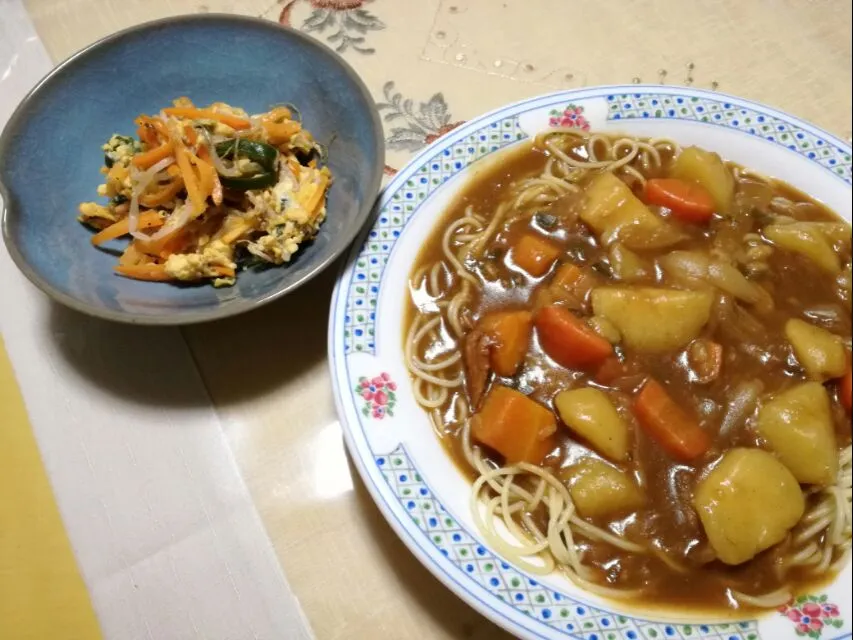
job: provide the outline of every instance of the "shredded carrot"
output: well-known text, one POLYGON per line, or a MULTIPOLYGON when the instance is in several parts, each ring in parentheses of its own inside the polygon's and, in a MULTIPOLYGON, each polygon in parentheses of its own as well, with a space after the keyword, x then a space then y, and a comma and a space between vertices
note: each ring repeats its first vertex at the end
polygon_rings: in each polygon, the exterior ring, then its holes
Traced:
POLYGON ((166 141, 170 140, 169 132, 164 121, 158 117, 152 117, 144 115, 140 115, 134 122, 145 130, 146 139, 142 139, 152 148, 160 145, 162 141, 166 141))
POLYGON ((222 277, 234 277, 236 273, 234 268, 222 266, 214 266, 210 268, 217 276, 222 277))
POLYGON ((173 253, 179 253, 185 248, 188 242, 188 238, 185 234, 185 229, 176 229, 164 237, 151 241, 134 240, 134 246, 141 252, 147 255, 157 257, 167 257, 173 253))
POLYGON ((119 266, 133 266, 147 263, 151 261, 150 257, 140 251, 137 246, 137 240, 128 245, 119 260, 119 266))
POLYGON ((268 136, 269 143, 274 145, 281 144, 290 140, 294 135, 302 130, 301 124, 294 121, 278 122, 274 122, 266 120, 262 124, 268 136))
POLYGON ((281 106, 273 108, 271 111, 269 111, 264 119, 270 121, 275 122, 279 122, 283 120, 292 120, 292 113, 290 109, 286 107, 281 106))
POLYGON ((190 158, 197 171, 199 180, 199 188, 202 198, 205 200, 212 195, 217 177, 217 173, 214 167, 209 163, 192 154, 190 158))
POLYGON ((159 190, 153 193, 144 195, 140 197, 140 204, 145 207, 152 208, 160 206, 173 199, 181 192, 184 187, 183 181, 179 178, 173 180, 159 190))
POLYGON ((202 193, 189 153, 183 145, 177 144, 175 150, 176 159, 186 188, 189 199, 192 203, 193 213, 197 216, 201 214, 206 208, 205 198, 202 193))
POLYGON ((218 121, 237 130, 243 130, 251 128, 251 123, 247 120, 228 114, 217 112, 211 109, 205 109, 189 107, 171 107, 163 110, 165 114, 176 117, 192 119, 201 119, 218 121))
POLYGON ((169 141, 148 151, 136 154, 132 159, 132 163, 137 167, 141 169, 147 169, 153 166, 159 162, 171 156, 173 151, 173 144, 169 141))
POLYGON ((303 204, 304 208, 309 212, 316 213, 322 202, 323 196, 324 196, 328 179, 326 175, 321 175, 319 182, 314 184, 314 190, 303 204))
MULTIPOLYGON (((92 236, 91 241, 93 245, 97 246, 130 233, 129 224, 129 218, 124 218, 92 236)), ((155 228, 163 225, 165 221, 159 212, 150 211, 139 216, 138 223, 139 230, 155 228)))
POLYGON ((120 265, 115 268, 116 273, 128 278, 145 281, 160 282, 170 281, 176 279, 167 273, 163 264, 138 264, 140 265, 124 266, 120 265))
POLYGON ((233 228, 224 233, 220 238, 225 244, 230 245, 237 241, 242 236, 252 227, 244 221, 241 221, 234 225, 233 228))
POLYGON ((183 229, 178 229, 175 233, 170 235, 162 244, 161 249, 157 255, 162 259, 168 259, 171 255, 185 252, 189 246, 192 240, 192 236, 183 229))
POLYGON ((291 156, 288 160, 288 166, 296 179, 298 180, 302 169, 302 167, 296 159, 291 156))
POLYGON ((213 183, 211 191, 211 197, 215 205, 219 205, 222 204, 224 195, 223 189, 219 175, 212 163, 209 150, 207 146, 202 145, 199 151, 199 156, 202 160, 211 165, 213 183))
POLYGON ((184 134, 187 141, 194 148, 198 141, 198 135, 195 129, 192 125, 188 124, 184 128, 184 134))
POLYGON ((138 125, 137 134, 141 142, 145 143, 150 148, 157 147, 160 143, 158 131, 153 122, 153 119, 146 116, 140 115, 134 122, 138 125))

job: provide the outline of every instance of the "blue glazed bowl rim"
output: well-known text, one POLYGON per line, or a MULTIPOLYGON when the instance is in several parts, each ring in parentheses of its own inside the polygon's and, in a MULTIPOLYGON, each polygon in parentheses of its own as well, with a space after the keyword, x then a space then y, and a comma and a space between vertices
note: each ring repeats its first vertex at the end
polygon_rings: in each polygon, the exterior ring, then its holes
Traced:
POLYGON ((14 111, 0 134, 0 159, 6 155, 13 136, 27 116, 28 107, 34 98, 73 65, 85 63, 86 58, 102 47, 119 41, 127 36, 153 30, 163 26, 227 23, 231 25, 264 28, 295 39, 308 48, 318 49, 339 65, 360 93, 369 107, 377 155, 366 197, 360 204, 355 220, 351 237, 344 235, 334 238, 330 250, 315 267, 293 282, 285 283, 274 292, 259 299, 242 301, 228 306, 203 311, 140 316, 127 312, 110 310, 84 302, 55 288, 35 271, 21 253, 12 237, 11 227, 13 217, 19 213, 14 210, 9 191, 4 185, 0 173, 0 231, 7 249, 14 263, 30 282, 54 300, 84 314, 107 320, 140 325, 174 326, 201 323, 233 316, 255 309, 287 295, 316 277, 342 255, 358 236, 374 213, 374 202, 380 191, 385 159, 385 147, 382 122, 373 97, 362 78, 342 56, 323 43, 297 30, 262 18, 223 13, 175 15, 174 16, 138 24, 101 38, 73 54, 54 67, 28 92, 14 111))

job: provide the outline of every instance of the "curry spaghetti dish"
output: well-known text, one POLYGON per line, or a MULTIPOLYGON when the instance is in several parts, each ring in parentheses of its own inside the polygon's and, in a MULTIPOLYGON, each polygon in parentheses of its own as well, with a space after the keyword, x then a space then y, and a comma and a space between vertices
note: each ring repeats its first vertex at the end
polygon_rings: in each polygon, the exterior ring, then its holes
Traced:
POLYGON ((554 129, 505 157, 467 186, 424 246, 410 277, 411 302, 406 321, 405 355, 417 403, 426 410, 447 451, 472 481, 471 510, 482 537, 501 555, 532 574, 562 571, 582 589, 605 596, 713 610, 777 607, 847 566, 851 549, 851 227, 819 203, 787 185, 721 159, 717 154, 664 139, 643 139, 554 129))
POLYGON ((288 107, 276 107, 265 113, 251 116, 241 109, 220 102, 200 109, 185 98, 181 98, 155 116, 140 115, 136 120, 137 138, 114 134, 104 146, 106 182, 98 187, 98 195, 109 198, 107 206, 92 202, 81 203, 79 221, 98 231, 91 240, 95 247, 127 235, 131 237, 114 270, 120 275, 141 281, 212 282, 216 287, 234 284, 239 264, 280 265, 291 260, 301 244, 314 238, 326 216, 326 196, 332 177, 327 167, 321 165, 324 152, 288 107))

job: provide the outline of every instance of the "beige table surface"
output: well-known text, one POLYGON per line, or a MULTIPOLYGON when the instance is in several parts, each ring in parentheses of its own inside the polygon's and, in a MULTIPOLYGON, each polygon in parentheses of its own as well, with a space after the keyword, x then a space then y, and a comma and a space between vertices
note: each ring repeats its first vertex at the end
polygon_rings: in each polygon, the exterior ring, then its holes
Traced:
MULTIPOLYGON (((364 78, 388 118, 388 173, 400 168, 414 152, 458 122, 508 102, 558 89, 608 83, 659 82, 710 87, 780 107, 849 140, 851 127, 851 5, 849 0, 648 0, 599 2, 574 0, 86 0, 26 0, 26 6, 54 62, 112 31, 151 19, 191 12, 229 12, 286 21, 338 47, 364 78)), ((444 589, 399 542, 370 499, 345 452, 331 394, 326 354, 326 331, 329 302, 337 268, 332 268, 308 287, 283 301, 243 317, 183 331, 192 351, 285 572, 318 638, 502 638, 502 633, 444 589)))

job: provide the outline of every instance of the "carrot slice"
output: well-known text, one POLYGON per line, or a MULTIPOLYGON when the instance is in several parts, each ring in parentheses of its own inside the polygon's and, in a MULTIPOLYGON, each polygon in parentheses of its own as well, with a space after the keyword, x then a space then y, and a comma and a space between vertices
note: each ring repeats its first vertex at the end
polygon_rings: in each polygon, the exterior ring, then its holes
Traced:
MULTIPOLYGON (((129 223, 129 218, 124 218, 92 236, 91 241, 93 245, 97 246, 130 233, 129 223)), ((138 221, 138 226, 139 230, 154 228, 161 226, 166 222, 159 212, 150 211, 139 216, 138 221)))
POLYGON ((527 462, 531 464, 540 464, 547 454, 557 446, 554 437, 557 426, 553 412, 519 392, 499 384, 491 390, 486 399, 481 410, 472 418, 471 427, 474 438, 504 456, 506 463, 527 462))
POLYGON ((159 146, 148 151, 136 154, 131 161, 135 166, 141 169, 147 169, 153 166, 159 162, 171 156, 173 152, 173 145, 171 141, 168 141, 159 146))
POLYGON ((125 277, 138 280, 156 282, 162 282, 174 280, 172 276, 167 273, 163 264, 138 264, 140 265, 124 266, 120 265, 115 268, 116 273, 125 277))
POLYGON ((165 114, 176 117, 192 119, 202 119, 218 121, 237 130, 243 130, 251 128, 251 123, 247 120, 228 114, 217 112, 211 109, 205 109, 189 107, 170 107, 163 110, 165 114))
POLYGON ((653 379, 649 379, 638 395, 633 405, 633 411, 644 431, 661 446, 664 451, 677 460, 688 462, 702 455, 710 448, 711 439, 694 418, 689 415, 671 398, 662 385, 653 379))
POLYGON ((645 199, 647 203, 668 208, 676 218, 693 223, 705 223, 713 216, 715 209, 715 202, 710 193, 703 186, 674 178, 648 179, 645 189, 645 199))
POLYGON ((613 348, 611 344, 596 333, 582 321, 565 308, 547 305, 538 311, 534 321, 541 346, 548 356, 564 367, 576 369, 592 369, 599 366, 613 354, 613 348))
POLYGON ((617 380, 631 374, 632 370, 627 364, 614 355, 607 358, 595 371, 593 376, 595 381, 599 384, 605 386, 611 386, 617 380))
POLYGON ((494 313, 484 317, 481 323, 482 330, 490 339, 489 353, 491 367, 499 376, 510 377, 516 373, 528 352, 532 329, 532 314, 527 311, 509 311, 494 313))
POLYGON ((583 271, 577 266, 571 263, 567 263, 560 266, 556 272, 551 284, 570 290, 583 278, 583 271))
POLYGON ((546 240, 533 234, 524 234, 512 251, 512 260, 519 267, 534 277, 541 277, 548 271, 559 256, 559 249, 546 240))
POLYGON ((840 383, 839 395, 842 405, 847 409, 848 413, 852 411, 853 403, 853 370, 849 369, 840 383))

